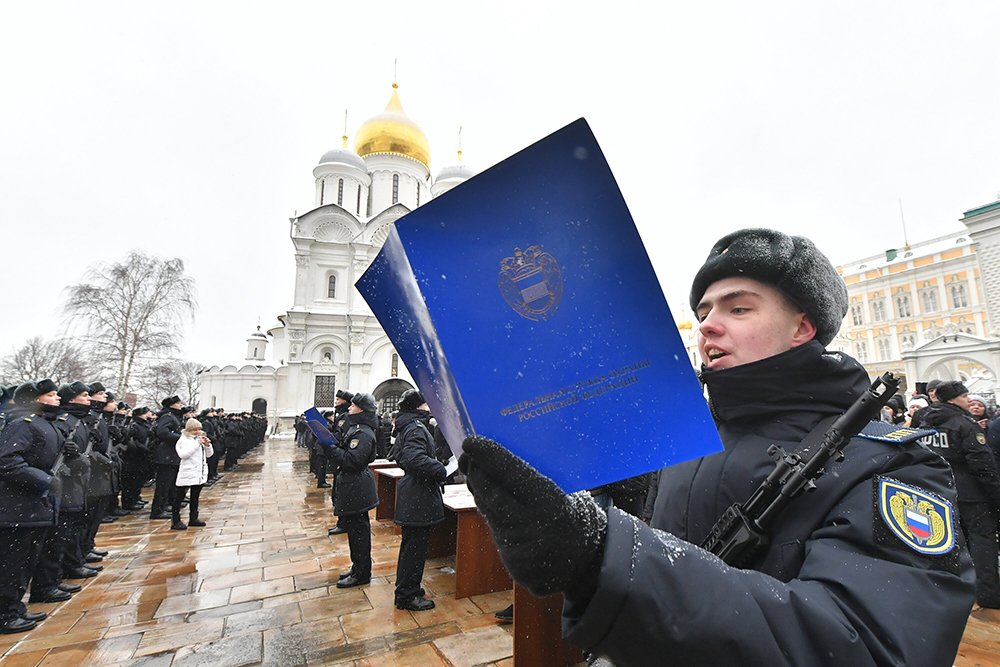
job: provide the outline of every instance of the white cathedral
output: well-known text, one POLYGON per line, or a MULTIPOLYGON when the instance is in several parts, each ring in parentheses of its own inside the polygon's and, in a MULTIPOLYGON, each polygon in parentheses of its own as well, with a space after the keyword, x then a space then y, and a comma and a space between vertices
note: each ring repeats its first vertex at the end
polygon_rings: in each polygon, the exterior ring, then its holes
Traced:
POLYGON ((293 305, 277 319, 282 323, 264 333, 259 328, 248 337, 245 363, 206 368, 201 374, 200 404, 235 411, 252 411, 267 415, 273 429, 288 430, 294 417, 310 406, 331 407, 337 389, 374 393, 381 413, 393 410, 401 393, 415 384, 389 340, 354 285, 375 257, 395 221, 431 198, 440 195, 474 175, 462 162, 459 148, 457 165, 443 168, 432 180, 430 169, 430 146, 423 132, 403 111, 395 82, 386 111, 369 119, 357 129, 354 152, 349 149, 346 133, 342 148, 327 151, 313 170, 315 181, 315 208, 290 220, 290 237, 293 245, 296 271, 293 305))

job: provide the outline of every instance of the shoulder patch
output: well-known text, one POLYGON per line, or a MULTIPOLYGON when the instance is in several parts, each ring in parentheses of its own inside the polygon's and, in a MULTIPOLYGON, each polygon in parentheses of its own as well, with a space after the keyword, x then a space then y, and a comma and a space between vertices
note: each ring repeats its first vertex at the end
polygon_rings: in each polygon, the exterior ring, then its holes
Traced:
POLYGON ((941 555, 949 553, 955 547, 954 522, 954 512, 950 502, 926 491, 886 477, 876 476, 874 480, 876 487, 876 505, 883 522, 896 537, 911 549, 925 555, 941 555))
POLYGON ((352 449, 356 448, 359 444, 359 439, 355 438, 350 441, 349 446, 352 449))
POLYGON ((986 444, 987 440, 985 434, 984 434, 980 432, 976 434, 976 439, 979 444, 984 445, 986 444))
POLYGON ((879 421, 872 421, 859 433, 859 437, 875 441, 897 444, 906 444, 927 436, 937 434, 935 429, 918 429, 900 426, 879 421))

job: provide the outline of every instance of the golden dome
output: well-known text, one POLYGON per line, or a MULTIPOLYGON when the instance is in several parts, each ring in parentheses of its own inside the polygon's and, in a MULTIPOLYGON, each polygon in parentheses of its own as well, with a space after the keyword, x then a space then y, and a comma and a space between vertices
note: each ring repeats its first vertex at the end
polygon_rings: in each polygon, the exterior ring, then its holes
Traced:
POLYGON ((386 153, 402 155, 415 160, 429 168, 430 160, 430 151, 429 144, 424 134, 416 124, 405 115, 397 94, 398 84, 392 83, 393 92, 384 112, 366 121, 356 132, 356 153, 362 157, 369 155, 386 153))
POLYGON ((677 324, 678 329, 684 331, 690 330, 694 327, 690 320, 683 320, 677 324))

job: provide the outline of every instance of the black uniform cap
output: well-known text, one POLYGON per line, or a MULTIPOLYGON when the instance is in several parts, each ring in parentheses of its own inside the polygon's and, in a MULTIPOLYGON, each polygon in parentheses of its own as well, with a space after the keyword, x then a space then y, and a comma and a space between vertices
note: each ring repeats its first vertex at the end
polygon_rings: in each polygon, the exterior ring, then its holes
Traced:
POLYGON ((161 407, 168 408, 173 405, 182 402, 178 395, 173 395, 165 398, 161 401, 161 407))
POLYGON ((71 383, 62 385, 58 390, 61 404, 66 405, 74 398, 84 393, 89 393, 89 387, 81 381, 76 381, 71 383))
POLYGON ((848 296, 844 281, 830 262, 809 239, 767 229, 744 229, 725 236, 715 244, 694 279, 690 294, 690 306, 695 312, 707 288, 718 280, 733 277, 745 277, 755 279, 778 289, 807 314, 817 329, 816 340, 825 346, 835 337, 848 310, 848 296))
POLYGON ((98 393, 102 391, 106 391, 106 387, 100 382, 94 382, 89 385, 89 390, 88 390, 90 394, 94 394, 98 393))
POLYGON ((368 393, 355 393, 350 401, 365 412, 376 412, 376 402, 374 396, 368 393))
POLYGON ((400 411, 413 412, 421 405, 422 405, 426 402, 420 392, 414 389, 410 389, 403 392, 398 405, 400 411))
POLYGON ((961 381, 946 381, 941 383, 937 386, 936 393, 937 400, 943 403, 951 400, 969 392, 966 386, 961 381))

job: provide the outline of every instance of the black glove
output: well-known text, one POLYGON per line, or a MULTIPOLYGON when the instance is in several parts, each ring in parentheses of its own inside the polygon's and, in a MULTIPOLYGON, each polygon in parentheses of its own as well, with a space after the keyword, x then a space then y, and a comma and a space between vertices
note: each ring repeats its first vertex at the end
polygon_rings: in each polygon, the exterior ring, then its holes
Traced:
POLYGON ((78 444, 72 441, 65 441, 63 448, 63 452, 66 458, 75 458, 79 456, 80 450, 78 444))
POLYGON ((495 442, 486 438, 472 437, 464 441, 459 467, 467 476, 467 485, 475 498, 478 510, 487 520, 502 559, 512 577, 536 595, 542 596, 560 592, 577 601, 589 600, 596 589, 607 531, 607 516, 586 491, 567 495, 551 480, 543 476, 530 465, 495 442))

